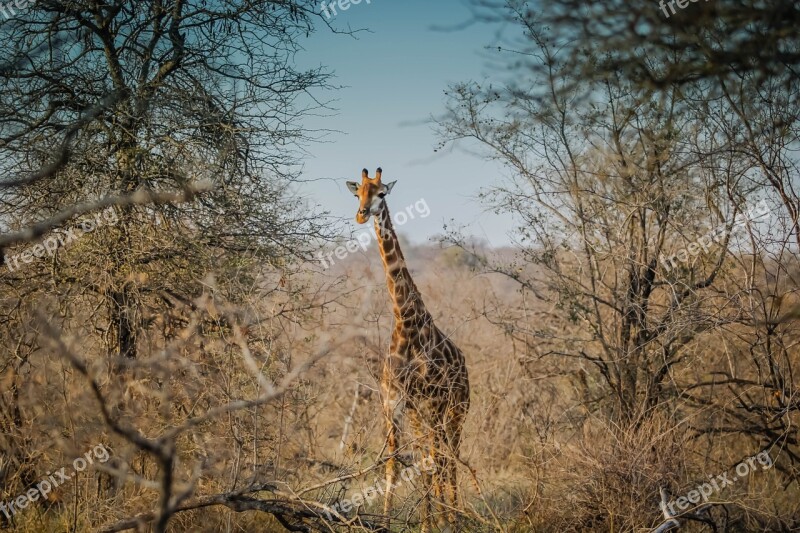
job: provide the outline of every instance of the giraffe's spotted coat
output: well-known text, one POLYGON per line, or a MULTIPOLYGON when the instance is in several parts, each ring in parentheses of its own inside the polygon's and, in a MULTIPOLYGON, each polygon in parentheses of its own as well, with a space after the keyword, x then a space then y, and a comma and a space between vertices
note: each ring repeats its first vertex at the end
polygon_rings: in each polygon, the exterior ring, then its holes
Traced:
MULTIPOLYGON (((437 521, 445 523, 445 531, 455 527, 455 516, 452 510, 457 506, 456 464, 464 423, 469 407, 469 379, 464 355, 454 342, 435 325, 409 272, 396 235, 385 198, 394 183, 383 185, 379 168, 375 179, 369 179, 367 171, 363 171, 361 185, 349 181, 348 186, 360 200, 360 206, 356 218, 359 223, 364 223, 373 216, 381 256, 387 277, 387 286, 393 303, 394 325, 389 353, 384 360, 381 381, 384 410, 388 425, 387 449, 390 456, 386 464, 387 487, 394 486, 396 471, 395 455, 401 445, 399 440, 404 414, 408 416, 414 435, 415 447, 422 456, 432 458, 437 467, 434 475, 425 475, 426 493, 422 511, 422 531, 427 531, 434 521, 431 512, 431 495, 438 507, 444 506, 437 521)), ((388 515, 391 504, 391 490, 386 490, 384 513, 388 515)))

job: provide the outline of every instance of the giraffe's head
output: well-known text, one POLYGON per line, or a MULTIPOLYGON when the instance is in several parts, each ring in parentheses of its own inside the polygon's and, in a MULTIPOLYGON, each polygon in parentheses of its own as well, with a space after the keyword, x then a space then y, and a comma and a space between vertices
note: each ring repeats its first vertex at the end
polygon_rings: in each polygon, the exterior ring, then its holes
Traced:
POLYGON ((389 194, 395 183, 394 181, 384 184, 381 182, 382 169, 378 168, 374 179, 369 178, 367 169, 363 169, 361 183, 350 181, 347 182, 347 187, 359 200, 359 208, 356 215, 356 221, 360 224, 366 223, 372 215, 377 215, 380 211, 381 205, 385 196, 389 194))

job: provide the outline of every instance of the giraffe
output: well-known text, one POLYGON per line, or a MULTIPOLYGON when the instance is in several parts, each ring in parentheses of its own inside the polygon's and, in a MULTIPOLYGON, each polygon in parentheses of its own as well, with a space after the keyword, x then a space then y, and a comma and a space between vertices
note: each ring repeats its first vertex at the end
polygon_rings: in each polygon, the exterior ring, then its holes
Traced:
POLYGON ((456 526, 455 508, 457 503, 456 462, 462 434, 462 427, 469 408, 469 380, 464 356, 454 342, 435 325, 409 272, 395 232, 385 198, 391 191, 396 182, 382 183, 382 168, 377 168, 375 179, 370 179, 367 168, 363 170, 361 183, 347 181, 348 188, 360 201, 355 221, 363 225, 373 216, 378 245, 386 275, 388 290, 393 303, 394 325, 389 352, 383 361, 381 377, 381 392, 388 433, 386 443, 388 455, 385 474, 384 515, 389 516, 397 467, 396 463, 403 417, 406 413, 415 438, 413 444, 420 456, 429 459, 435 466, 434 472, 421 472, 425 492, 421 512, 421 532, 429 531, 431 526, 444 521, 441 531, 452 531, 456 526), (435 521, 431 516, 432 499, 438 510, 435 521))

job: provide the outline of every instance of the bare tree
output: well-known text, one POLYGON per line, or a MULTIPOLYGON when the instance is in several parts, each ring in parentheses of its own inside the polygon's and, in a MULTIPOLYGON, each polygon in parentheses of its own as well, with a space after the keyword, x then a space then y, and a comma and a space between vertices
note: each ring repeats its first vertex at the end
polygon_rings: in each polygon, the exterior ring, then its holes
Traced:
MULTIPOLYGON (((508 166, 512 177, 507 184, 486 187, 487 205, 518 217, 518 259, 503 264, 484 257, 486 271, 502 273, 552 310, 533 321, 521 308, 495 320, 542 359, 557 358, 572 372, 588 428, 597 417, 614 436, 620 460, 629 452, 622 442, 653 448, 653 460, 665 460, 655 452, 660 436, 649 442, 638 437, 666 417, 674 426, 669 432, 676 443, 687 434, 708 445, 701 462, 681 457, 687 478, 737 461, 749 450, 788 451, 780 468, 787 484, 797 483, 796 402, 800 390, 791 378, 799 361, 793 351, 798 326, 777 320, 773 295, 778 296, 778 315, 787 312, 797 300, 796 286, 787 280, 796 277, 796 200, 792 193, 796 159, 788 146, 794 144, 797 112, 792 95, 778 80, 756 80, 754 73, 745 75, 735 87, 721 83, 718 89, 737 94, 737 99, 714 98, 713 79, 675 80, 658 90, 633 78, 630 71, 609 61, 617 56, 603 47, 588 49, 588 41, 565 42, 559 39, 573 30, 580 38, 581 26, 546 27, 524 2, 507 2, 505 14, 522 28, 524 37, 517 49, 498 49, 515 69, 507 83, 466 83, 451 87, 448 114, 439 122, 443 143, 474 139, 493 157, 508 166), (764 200, 774 235, 764 234, 754 207, 764 200), (730 364, 731 352, 736 360, 746 357, 750 364, 730 364), (747 438, 744 448, 731 437, 747 438), (602 76, 585 74, 595 66, 602 76), (737 114, 733 106, 748 102, 737 114)), ((659 487, 646 481, 627 488, 631 476, 654 479, 631 466, 620 468, 619 497, 634 491, 657 505, 659 487)), ((793 507, 783 506, 773 514, 752 514, 747 518, 764 527, 789 527, 793 507)), ((592 514, 611 497, 601 492, 587 500, 585 527, 605 518, 592 514)), ((663 54, 635 49, 640 64, 663 65, 663 54)), ((686 482, 662 467, 660 484, 679 490, 686 482)), ((627 510, 630 527, 642 527, 641 514, 627 510)), ((464 248, 469 244, 455 233, 449 238, 464 248)), ((744 500, 737 511, 747 513, 744 500)), ((759 509, 770 508, 762 498, 759 509)))
MULTIPOLYGON (((184 414, 198 407, 187 400, 198 391, 178 392, 179 399, 161 397, 161 386, 193 365, 174 366, 156 354, 186 355, 169 347, 183 332, 195 333, 199 295, 209 287, 205 276, 211 269, 218 273, 214 287, 228 301, 245 302, 256 289, 265 299, 290 294, 299 299, 306 286, 289 282, 289 265, 302 260, 317 237, 323 236, 317 213, 291 194, 291 182, 299 176, 298 154, 315 135, 300 123, 307 112, 324 107, 313 91, 327 86, 328 74, 324 69, 299 70, 293 65, 300 39, 314 30, 316 4, 292 1, 206 3, 180 0, 173 2, 44 2, 16 12, 0 29, 7 47, 0 73, 0 146, 4 151, 0 184, 0 321, 3 330, 0 366, 4 384, 0 420, 3 430, 0 484, 5 495, 29 488, 51 443, 35 436, 39 433, 61 434, 64 421, 37 418, 42 404, 31 399, 36 394, 68 418, 87 416, 92 422, 62 430, 79 441, 90 430, 101 436, 107 429, 134 449, 144 470, 151 464, 159 471, 162 490, 156 521, 160 531, 194 486, 174 470, 184 456, 175 450, 179 433, 150 437, 145 408, 132 400, 130 390, 142 391, 145 405, 154 398, 184 414), (101 420, 90 416, 72 387, 74 371, 88 380, 100 406, 101 420), (64 378, 61 386, 35 388, 46 367, 64 378), (81 354, 67 350, 60 337, 81 339, 81 354), (71 368, 50 366, 52 352, 67 356, 71 368), (46 321, 32 319, 44 309, 49 311, 46 321), (189 492, 175 495, 178 479, 189 492)), ((248 321, 249 341, 278 342, 271 321, 297 315, 281 300, 276 316, 248 321)), ((123 461, 97 481, 97 492, 113 498, 128 478, 140 480, 123 461)), ((215 316, 199 320, 204 334, 230 335, 234 325, 215 316)), ((252 404, 232 402, 233 409, 248 409, 260 429, 262 394, 252 404)), ((292 363, 269 371, 294 377, 292 363)), ((228 390, 228 396, 238 397, 243 391, 228 390)))
MULTIPOLYGON (((112 238, 101 246, 102 259, 87 257, 81 259, 108 274, 104 288, 93 287, 105 303, 111 347, 126 357, 136 357, 138 333, 147 322, 144 302, 161 287, 152 281, 167 272, 174 273, 174 282, 189 285, 212 260, 226 250, 264 261, 301 248, 296 239, 319 232, 300 204, 286 196, 286 182, 296 174, 296 153, 309 135, 297 121, 316 102, 309 91, 326 83, 324 70, 298 71, 290 63, 300 36, 312 31, 313 11, 298 2, 223 2, 209 6, 201 2, 118 2, 113 4, 48 2, 18 13, 3 29, 10 65, 1 76, 0 118, 5 174, 20 176, 5 183, 3 218, 7 227, 22 227, 38 219, 56 216, 73 203, 99 196, 147 191, 181 190, 203 179, 217 186, 199 202, 178 207, 123 206, 112 238), (151 283, 130 280, 130 271, 147 275, 151 283), (38 169, 55 165, 45 173, 38 169)), ((58 272, 63 281, 80 277, 72 268, 58 272)))

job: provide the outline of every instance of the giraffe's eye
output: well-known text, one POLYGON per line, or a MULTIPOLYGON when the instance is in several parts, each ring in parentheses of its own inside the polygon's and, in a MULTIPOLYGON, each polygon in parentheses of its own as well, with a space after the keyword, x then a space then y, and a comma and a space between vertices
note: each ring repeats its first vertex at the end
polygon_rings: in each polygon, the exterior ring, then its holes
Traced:
POLYGON ((382 192, 378 194, 378 197, 382 199, 383 198, 385 197, 385 193, 382 192))

